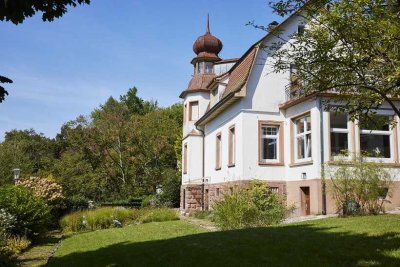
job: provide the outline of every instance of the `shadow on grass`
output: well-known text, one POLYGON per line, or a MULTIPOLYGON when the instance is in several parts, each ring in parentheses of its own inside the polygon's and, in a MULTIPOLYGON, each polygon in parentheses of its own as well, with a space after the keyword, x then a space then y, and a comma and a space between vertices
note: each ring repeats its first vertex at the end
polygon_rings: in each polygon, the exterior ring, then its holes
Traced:
POLYGON ((259 228, 220 232, 214 232, 191 235, 170 239, 133 243, 125 242, 112 245, 93 251, 74 253, 58 258, 54 258, 51 266, 94 266, 98 267, 105 266, 400 266, 400 238, 399 233, 387 233, 383 235, 371 236, 346 232, 336 232, 331 228, 317 228, 306 225, 292 225, 294 226, 259 228))

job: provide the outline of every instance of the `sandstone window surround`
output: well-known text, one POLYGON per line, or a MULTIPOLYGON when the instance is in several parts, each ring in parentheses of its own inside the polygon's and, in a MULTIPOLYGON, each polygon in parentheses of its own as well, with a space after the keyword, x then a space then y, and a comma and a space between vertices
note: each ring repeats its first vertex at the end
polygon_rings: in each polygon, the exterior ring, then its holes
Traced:
POLYGON ((183 150, 183 174, 187 174, 188 160, 188 147, 187 143, 184 143, 183 150))
POLYGON ((259 121, 258 133, 259 137, 258 140, 258 157, 259 165, 271 165, 280 166, 284 164, 284 137, 283 133, 284 129, 284 123, 279 121, 259 121))
POLYGON ((235 166, 236 156, 236 138, 235 125, 233 125, 229 127, 229 137, 228 143, 229 141, 228 148, 228 167, 233 167, 235 166))
POLYGON ((220 132, 216 134, 216 145, 215 162, 215 170, 220 170, 222 165, 222 139, 221 132, 220 132))
POLYGON ((197 121, 199 118, 199 102, 197 101, 192 101, 190 102, 189 103, 189 121, 197 121))

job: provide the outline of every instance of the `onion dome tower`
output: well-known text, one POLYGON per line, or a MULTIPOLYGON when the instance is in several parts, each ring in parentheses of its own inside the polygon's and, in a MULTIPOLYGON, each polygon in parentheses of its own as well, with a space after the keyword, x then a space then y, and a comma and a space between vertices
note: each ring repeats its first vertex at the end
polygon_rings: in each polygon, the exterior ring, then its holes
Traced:
POLYGON ((193 50, 197 56, 192 59, 191 63, 194 67, 194 75, 191 81, 190 81, 187 89, 181 93, 180 97, 184 98, 187 93, 192 92, 197 92, 207 90, 206 87, 211 80, 215 77, 214 70, 214 63, 221 60, 218 54, 219 54, 223 47, 222 42, 216 37, 211 34, 210 29, 209 16, 207 16, 206 33, 203 35, 197 38, 193 45, 193 50))
MULTIPOLYGON (((207 87, 216 76, 214 72, 214 64, 222 59, 218 55, 222 49, 222 42, 216 37, 211 34, 210 29, 209 16, 207 16, 206 32, 195 40, 193 46, 193 50, 196 55, 191 62, 194 68, 194 74, 188 85, 187 89, 182 92, 180 96, 184 101, 184 110, 182 152, 182 180, 183 184, 194 183, 202 180, 204 175, 202 167, 203 165, 203 144, 204 140, 202 131, 199 130, 194 123, 205 114, 210 101, 210 92, 207 87)), ((202 200, 195 200, 200 204, 202 200)), ((185 195, 184 190, 182 195, 185 195)))

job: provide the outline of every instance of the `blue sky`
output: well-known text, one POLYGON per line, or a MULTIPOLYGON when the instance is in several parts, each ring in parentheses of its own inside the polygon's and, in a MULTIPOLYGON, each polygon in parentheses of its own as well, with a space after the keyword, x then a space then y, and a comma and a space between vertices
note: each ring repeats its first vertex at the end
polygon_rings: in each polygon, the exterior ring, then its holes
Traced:
POLYGON ((27 129, 32 128, 50 137, 55 137, 63 123, 75 119, 79 114, 87 115, 110 96, 118 97, 134 85, 138 88, 140 97, 147 99, 155 99, 164 107, 180 101, 179 96, 180 92, 185 89, 192 73, 190 62, 194 55, 192 45, 196 38, 205 32, 206 14, 210 13, 211 32, 223 41, 224 47, 220 54, 222 58, 240 57, 253 43, 263 36, 264 32, 245 25, 248 21, 253 20, 259 24, 265 25, 274 20, 279 20, 269 8, 266 0, 152 0, 92 0, 92 5, 71 8, 65 16, 50 23, 41 21, 41 14, 28 19, 21 25, 16 26, 8 22, 0 22, 0 73, 12 79, 14 84, 6 86, 10 94, 0 106, 0 140, 4 138, 4 133, 12 129, 27 129))

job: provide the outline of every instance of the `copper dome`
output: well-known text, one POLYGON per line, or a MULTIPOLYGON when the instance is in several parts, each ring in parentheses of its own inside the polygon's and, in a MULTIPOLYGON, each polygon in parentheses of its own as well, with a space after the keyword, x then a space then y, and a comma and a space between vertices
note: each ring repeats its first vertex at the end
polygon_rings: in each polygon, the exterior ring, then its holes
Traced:
POLYGON ((197 55, 196 59, 204 58, 221 60, 218 56, 218 54, 222 49, 223 45, 221 41, 210 33, 209 21, 209 17, 207 17, 207 26, 206 33, 198 38, 194 43, 193 46, 193 50, 197 55))

